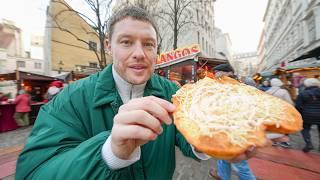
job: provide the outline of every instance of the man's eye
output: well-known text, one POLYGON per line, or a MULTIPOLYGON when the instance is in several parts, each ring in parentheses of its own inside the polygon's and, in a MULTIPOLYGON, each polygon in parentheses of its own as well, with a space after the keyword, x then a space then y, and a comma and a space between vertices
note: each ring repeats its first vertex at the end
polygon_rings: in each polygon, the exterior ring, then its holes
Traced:
POLYGON ((132 43, 128 40, 124 40, 119 43, 126 45, 130 45, 132 43))
POLYGON ((147 47, 151 47, 149 48, 154 47, 154 43, 145 43, 146 48, 147 47))

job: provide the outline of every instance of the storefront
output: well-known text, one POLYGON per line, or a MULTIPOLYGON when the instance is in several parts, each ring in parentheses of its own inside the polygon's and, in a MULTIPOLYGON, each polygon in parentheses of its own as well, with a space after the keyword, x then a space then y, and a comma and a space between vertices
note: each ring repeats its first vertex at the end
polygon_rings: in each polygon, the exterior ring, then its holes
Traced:
POLYGON ((197 74, 201 70, 205 72, 205 73, 210 72, 212 68, 220 64, 228 62, 224 59, 208 58, 201 57, 200 45, 195 44, 190 46, 181 48, 160 54, 158 57, 157 62, 155 69, 158 74, 167 78, 173 81, 179 82, 179 84, 183 85, 190 82, 194 82, 198 80, 197 74))

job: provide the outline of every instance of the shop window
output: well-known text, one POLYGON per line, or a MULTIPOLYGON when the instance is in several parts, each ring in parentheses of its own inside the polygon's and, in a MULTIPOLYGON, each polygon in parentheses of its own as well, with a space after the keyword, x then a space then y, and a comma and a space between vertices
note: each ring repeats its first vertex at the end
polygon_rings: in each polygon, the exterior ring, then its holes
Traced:
POLYGON ((89 65, 90 68, 98 68, 98 64, 96 63, 94 63, 90 62, 89 65))
POLYGON ((194 80, 195 73, 194 70, 194 66, 192 63, 192 61, 186 61, 186 62, 172 66, 173 67, 170 67, 169 75, 169 79, 172 80, 178 81, 181 85, 183 85, 187 83, 193 82, 194 80))
POLYGON ((41 63, 34 63, 34 68, 37 69, 41 69, 42 65, 41 63))
POLYGON ((196 12, 197 16, 197 20, 199 23, 199 10, 197 8, 196 12))
POLYGON ((204 43, 205 45, 204 41, 204 37, 202 37, 202 44, 201 45, 203 50, 205 50, 205 46, 204 43))
POLYGON ((307 20, 308 29, 309 37, 309 42, 312 42, 316 40, 316 36, 315 21, 313 16, 311 17, 309 17, 311 18, 307 20))
POLYGON ((24 61, 16 61, 16 66, 18 67, 25 68, 26 66, 26 62, 24 61))
POLYGON ((92 41, 89 41, 89 49, 92 50, 96 51, 97 49, 97 43, 92 41))

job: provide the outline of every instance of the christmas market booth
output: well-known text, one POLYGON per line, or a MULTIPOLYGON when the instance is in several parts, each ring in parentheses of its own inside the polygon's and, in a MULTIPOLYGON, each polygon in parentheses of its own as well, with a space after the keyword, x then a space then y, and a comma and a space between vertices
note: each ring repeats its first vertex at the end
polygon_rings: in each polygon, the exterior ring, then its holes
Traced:
POLYGON ((27 72, 19 71, 4 74, 0 74, 0 91, 9 97, 9 101, 0 102, 0 132, 10 131, 18 128, 18 127, 14 118, 15 109, 15 105, 13 101, 17 94, 18 90, 23 89, 30 93, 31 97, 31 111, 29 114, 30 123, 33 124, 36 118, 41 106, 46 103, 43 102, 44 96, 51 82, 52 82, 58 79, 46 76, 27 72))
POLYGON ((157 62, 155 67, 156 71, 155 72, 162 76, 166 77, 170 80, 177 82, 181 85, 183 85, 190 82, 194 82, 198 80, 199 73, 212 73, 211 70, 214 67, 220 64, 227 63, 227 60, 225 59, 212 58, 202 57, 200 47, 197 43, 186 47, 180 48, 163 53, 158 56, 157 62))
POLYGON ((289 62, 289 63, 284 64, 280 64, 278 68, 274 69, 273 71, 265 72, 261 73, 261 74, 264 78, 265 79, 271 79, 275 77, 279 78, 280 79, 284 82, 285 86, 285 87, 290 93, 291 97, 295 100, 299 92, 299 88, 300 88, 302 83, 305 78, 319 78, 320 74, 320 61, 316 58, 307 58, 305 59, 299 59, 299 61, 294 60, 289 62))
MULTIPOLYGON (((15 91, 11 91, 11 97, 9 98, 14 98, 16 94, 19 89, 23 89, 27 91, 31 94, 33 102, 34 101, 39 101, 37 102, 43 101, 43 97, 45 94, 51 82, 52 82, 56 80, 60 80, 60 79, 48 76, 33 73, 29 72, 19 71, 15 71, 17 72, 13 72, 4 74, 0 74, 0 85, 3 84, 9 84, 6 82, 13 82, 15 91)), ((8 87, 6 87, 2 90, 4 90, 8 89, 8 87)))

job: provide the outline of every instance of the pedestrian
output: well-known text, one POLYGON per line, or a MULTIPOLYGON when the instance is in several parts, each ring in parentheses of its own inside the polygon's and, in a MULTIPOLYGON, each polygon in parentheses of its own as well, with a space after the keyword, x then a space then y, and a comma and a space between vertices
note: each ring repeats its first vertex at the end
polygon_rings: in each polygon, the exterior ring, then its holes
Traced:
MULTIPOLYGON (((295 105, 294 104, 288 91, 281 87, 284 85, 282 81, 281 80, 277 78, 274 78, 270 80, 271 88, 266 91, 266 93, 279 98, 291 104, 291 105, 295 105)), ((273 140, 273 146, 280 146, 285 148, 289 148, 291 147, 290 142, 289 144, 290 139, 288 135, 284 136, 283 134, 275 133, 268 133, 268 137, 273 140)))
MULTIPOLYGON (((297 110, 301 113, 303 120, 303 129, 301 132, 304 140, 306 144, 304 148, 303 149, 304 152, 308 152, 313 149, 314 149, 311 139, 310 131, 312 125, 317 125, 318 129, 319 135, 320 136, 320 81, 315 78, 307 78, 304 82, 305 89, 299 94, 297 98, 296 105, 297 110)), ((320 143, 320 137, 319 138, 319 145, 320 143)), ((319 152, 320 150, 320 144, 319 146, 319 152)))
MULTIPOLYGON (((194 150, 172 123, 170 114, 175 110, 175 106, 169 102, 172 96, 179 88, 169 80, 153 73, 157 56, 157 28, 150 15, 143 9, 133 6, 129 6, 122 9, 113 15, 109 22, 107 48, 113 59, 113 63, 100 72, 70 84, 52 100, 41 108, 34 127, 25 147, 18 160, 16 175, 16 179, 127 179, 172 179, 175 167, 175 144, 187 156, 197 159, 208 159, 206 155, 194 150)), ((251 155, 248 150, 249 154, 244 153, 234 160, 245 159, 251 155)))
POLYGON ((50 85, 50 86, 47 91, 46 95, 46 99, 49 101, 55 97, 62 89, 63 87, 63 83, 60 81, 53 81, 50 85))
MULTIPOLYGON (((225 160, 217 160, 217 170, 213 169, 210 170, 209 174, 211 177, 215 177, 224 180, 230 180, 231 178, 231 173, 232 169, 236 172, 239 179, 242 180, 255 180, 256 178, 253 173, 248 164, 247 160, 242 160, 238 162, 232 163, 225 160)), ((233 77, 234 77, 234 71, 232 68, 229 64, 221 64, 213 68, 213 72, 214 72, 216 77, 226 76, 233 77)), ((256 85, 253 79, 251 78, 247 78, 246 77, 245 82, 255 87, 256 85)))
POLYGON ((262 83, 262 84, 259 88, 260 90, 265 91, 269 90, 270 88, 270 82, 268 80, 264 80, 262 83))
POLYGON ((279 98, 291 104, 292 105, 294 104, 289 93, 286 89, 282 88, 283 84, 284 85, 282 81, 281 80, 277 78, 273 78, 273 80, 272 78, 270 82, 271 84, 271 88, 265 92, 267 93, 274 96, 279 98))
POLYGON ((13 103, 15 104, 15 112, 14 117, 18 126, 22 127, 24 126, 28 126, 29 124, 29 113, 31 110, 31 98, 29 94, 24 90, 19 90, 18 95, 15 99, 13 103))

